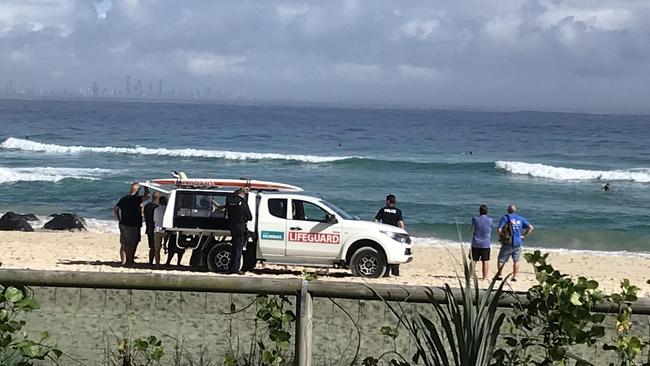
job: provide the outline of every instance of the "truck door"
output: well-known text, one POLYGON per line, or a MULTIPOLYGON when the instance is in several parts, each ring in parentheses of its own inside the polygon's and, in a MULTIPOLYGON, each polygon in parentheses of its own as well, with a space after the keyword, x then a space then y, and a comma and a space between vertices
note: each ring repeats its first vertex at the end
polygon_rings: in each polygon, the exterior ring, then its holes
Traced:
POLYGON ((289 256, 323 258, 336 258, 339 254, 341 242, 341 224, 337 222, 327 222, 327 215, 331 213, 321 206, 315 203, 297 199, 292 199, 290 217, 287 221, 287 245, 286 254, 289 256))
POLYGON ((288 206, 288 199, 284 198, 274 198, 270 197, 261 201, 259 209, 260 211, 258 216, 259 220, 258 226, 259 234, 258 248, 262 257, 285 256, 288 206))

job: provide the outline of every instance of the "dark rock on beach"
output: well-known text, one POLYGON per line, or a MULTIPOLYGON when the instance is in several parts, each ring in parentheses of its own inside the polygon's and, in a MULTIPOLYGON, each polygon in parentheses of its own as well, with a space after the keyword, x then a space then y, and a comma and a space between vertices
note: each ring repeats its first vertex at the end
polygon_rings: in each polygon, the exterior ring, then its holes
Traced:
POLYGON ((85 220, 81 217, 76 214, 66 213, 58 214, 51 215, 52 219, 46 223, 45 222, 44 228, 50 230, 85 230, 85 220))
POLYGON ((6 212, 0 219, 0 230, 9 231, 22 231, 33 232, 34 230, 32 227, 22 215, 11 212, 6 212))

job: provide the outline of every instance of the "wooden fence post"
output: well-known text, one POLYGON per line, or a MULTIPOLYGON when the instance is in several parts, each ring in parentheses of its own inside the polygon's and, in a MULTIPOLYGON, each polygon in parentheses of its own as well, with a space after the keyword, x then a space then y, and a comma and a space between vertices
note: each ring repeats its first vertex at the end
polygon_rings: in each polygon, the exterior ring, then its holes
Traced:
POLYGON ((303 279, 300 291, 296 297, 297 299, 296 304, 297 320, 295 333, 296 339, 296 345, 294 359, 294 366, 311 366, 312 364, 313 353, 312 348, 312 325, 313 303, 312 296, 308 289, 308 282, 303 279))

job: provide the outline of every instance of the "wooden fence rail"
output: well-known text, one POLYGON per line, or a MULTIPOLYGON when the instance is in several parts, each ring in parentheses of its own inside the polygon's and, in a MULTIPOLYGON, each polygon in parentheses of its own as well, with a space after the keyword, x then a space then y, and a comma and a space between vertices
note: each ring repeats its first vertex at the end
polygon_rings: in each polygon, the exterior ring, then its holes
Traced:
MULTIPOLYGON (((445 302, 446 296, 443 289, 438 287, 411 286, 324 281, 307 281, 300 279, 280 279, 243 277, 239 276, 175 275, 160 273, 140 273, 48 271, 0 269, 0 285, 19 285, 53 287, 180 291, 280 295, 296 296, 296 313, 298 317, 296 327, 296 350, 294 358, 297 365, 310 366, 312 355, 312 318, 314 297, 429 303, 429 295, 436 301, 445 302)), ((511 292, 501 300, 500 307, 511 307, 516 303, 526 304, 525 293, 511 292)), ((632 309, 635 314, 650 315, 650 298, 641 298, 632 305, 632 309)), ((607 313, 616 312, 618 309, 608 304, 599 304, 593 311, 607 313)), ((459 290, 455 290, 455 301, 461 301, 459 290)))

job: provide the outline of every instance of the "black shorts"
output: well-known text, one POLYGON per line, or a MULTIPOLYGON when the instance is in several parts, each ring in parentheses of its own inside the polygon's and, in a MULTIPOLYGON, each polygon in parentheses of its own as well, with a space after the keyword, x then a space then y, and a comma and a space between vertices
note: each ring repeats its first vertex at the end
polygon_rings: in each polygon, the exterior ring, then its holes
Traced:
POLYGON ((490 259, 490 248, 476 248, 472 247, 471 250, 471 254, 473 262, 474 261, 489 261, 490 259))
POLYGON ((120 243, 125 246, 133 246, 133 247, 137 246, 140 241, 141 237, 141 227, 132 227, 121 224, 119 225, 120 233, 120 243))

